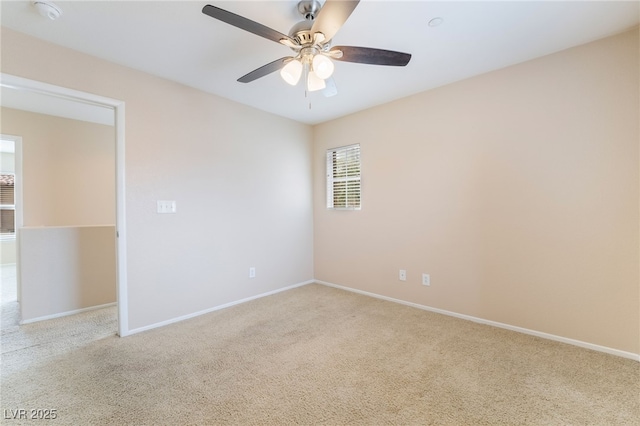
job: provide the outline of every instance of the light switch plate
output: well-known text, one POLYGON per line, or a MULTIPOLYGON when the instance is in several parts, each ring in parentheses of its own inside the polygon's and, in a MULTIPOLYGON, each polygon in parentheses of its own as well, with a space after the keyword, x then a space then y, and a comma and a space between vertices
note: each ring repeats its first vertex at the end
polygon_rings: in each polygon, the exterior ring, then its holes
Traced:
POLYGON ((158 200, 157 203, 157 213, 162 214, 171 214, 176 213, 176 202, 171 200, 158 200))

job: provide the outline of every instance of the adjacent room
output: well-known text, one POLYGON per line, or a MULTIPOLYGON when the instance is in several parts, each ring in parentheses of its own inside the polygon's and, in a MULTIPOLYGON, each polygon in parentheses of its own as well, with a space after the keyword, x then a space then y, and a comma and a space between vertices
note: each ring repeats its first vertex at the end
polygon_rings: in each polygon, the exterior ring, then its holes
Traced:
POLYGON ((638 424, 640 407, 640 4, 636 1, 262 1, 21 1, 1 2, 0 123, 2 167, 1 282, 2 423, 113 424, 402 424, 638 424))

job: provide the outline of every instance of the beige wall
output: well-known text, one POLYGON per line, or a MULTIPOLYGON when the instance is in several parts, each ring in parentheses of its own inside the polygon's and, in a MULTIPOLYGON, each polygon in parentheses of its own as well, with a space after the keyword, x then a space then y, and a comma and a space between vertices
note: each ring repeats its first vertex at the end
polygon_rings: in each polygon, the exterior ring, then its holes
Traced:
POLYGON ((16 264, 16 244, 15 240, 2 240, 0 243, 0 264, 4 265, 16 264))
POLYGON ((116 302, 116 279, 115 226, 83 226, 79 227, 23 227, 18 232, 20 243, 20 273, 21 277, 20 298, 21 320, 26 322, 116 302))
POLYGON ((141 328, 309 280, 313 278, 312 237, 311 130, 308 126, 266 113, 156 77, 57 46, 2 28, 1 50, 2 72, 126 101, 126 192, 129 329, 141 328), (160 215, 156 213, 156 200, 176 200, 178 213, 160 215), (257 278, 248 279, 248 267, 256 267, 257 278))
POLYGON ((638 33, 627 33, 431 91, 315 127, 313 134, 309 127, 155 77, 56 46, 3 28, 1 51, 3 72, 126 101, 126 170, 130 328, 136 329, 313 278, 322 280, 430 306, 637 353, 638 348, 638 233, 638 33), (363 211, 333 212, 324 210, 324 150, 360 141, 363 149, 363 211), (178 214, 156 215, 155 200, 176 199, 178 214), (421 287, 419 273, 431 273, 432 287, 421 287), (315 169, 314 210, 311 212, 311 166, 315 169), (397 281, 398 268, 408 269, 408 282, 397 281), (257 266, 257 279, 247 279, 247 267, 257 266))
POLYGON ((640 350, 639 310, 639 79, 638 34, 637 30, 446 86, 315 127, 314 173, 315 279, 450 311, 639 354, 640 350), (362 211, 329 211, 325 209, 324 165, 326 149, 359 142, 362 150, 362 211), (431 287, 421 286, 420 274, 431 273, 431 287), (407 269, 408 282, 398 281, 398 269, 407 269))
POLYGON ((78 226, 115 224, 115 136, 114 127, 13 109, 1 108, 1 133, 22 136, 23 154, 23 226, 78 226))

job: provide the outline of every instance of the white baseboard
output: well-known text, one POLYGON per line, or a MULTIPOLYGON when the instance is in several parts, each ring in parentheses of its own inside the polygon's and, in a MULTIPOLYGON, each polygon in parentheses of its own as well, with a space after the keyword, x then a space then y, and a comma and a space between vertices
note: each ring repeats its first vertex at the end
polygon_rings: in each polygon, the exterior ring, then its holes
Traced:
POLYGON ((19 324, 22 325, 53 319, 72 315, 85 312, 101 309, 114 306, 118 304, 115 302, 96 306, 94 306, 80 309, 76 310, 59 313, 20 321, 19 324))
POLYGON ((306 285, 316 282, 314 279, 289 286, 253 296, 235 301, 196 312, 157 323, 130 330, 123 337, 149 330, 161 327, 189 319, 209 313, 261 298, 306 285))
POLYGON ((457 313, 427 306, 401 300, 339 285, 319 280, 315 280, 316 283, 384 300, 401 304, 436 313, 450 316, 479 323, 526 334, 546 339, 560 342, 617 356, 624 358, 631 359, 640 362, 640 354, 632 353, 590 343, 541 332, 511 325, 457 313))

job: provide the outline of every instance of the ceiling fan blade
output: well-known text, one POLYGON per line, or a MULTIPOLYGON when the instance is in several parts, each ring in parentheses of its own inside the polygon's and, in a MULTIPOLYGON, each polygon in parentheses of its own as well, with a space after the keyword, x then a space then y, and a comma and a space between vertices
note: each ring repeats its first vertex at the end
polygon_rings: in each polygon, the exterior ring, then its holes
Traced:
POLYGON ((338 51, 342 51, 342 56, 336 55, 337 56, 331 55, 334 60, 376 65, 399 66, 406 66, 411 58, 411 54, 380 49, 362 47, 346 46, 336 46, 331 49, 331 52, 338 51))
POLYGON ((325 97, 331 97, 337 95, 338 91, 337 92, 337 87, 335 81, 333 78, 334 77, 330 77, 325 80, 326 87, 325 87, 322 92, 325 97))
POLYGON ((225 10, 211 5, 206 5, 202 10, 203 13, 211 17, 270 40, 280 43, 282 40, 286 40, 292 43, 297 44, 291 37, 249 19, 225 10))
POLYGON ((243 83, 248 83, 272 73, 279 70, 285 66, 293 57, 283 57, 256 69, 238 79, 237 81, 243 83))
POLYGON ((311 31, 312 34, 319 32, 325 35, 325 41, 331 40, 349 17, 358 4, 359 0, 352 1, 342 0, 326 0, 315 19, 311 31))

